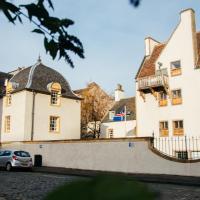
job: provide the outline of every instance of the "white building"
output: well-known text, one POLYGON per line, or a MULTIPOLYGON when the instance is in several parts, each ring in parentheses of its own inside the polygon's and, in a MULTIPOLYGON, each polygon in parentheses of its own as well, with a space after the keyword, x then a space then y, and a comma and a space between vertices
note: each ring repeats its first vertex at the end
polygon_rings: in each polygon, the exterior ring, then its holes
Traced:
POLYGON ((136 122, 135 101, 135 97, 127 98, 125 98, 124 90, 123 90, 121 85, 118 85, 117 89, 115 91, 115 102, 111 109, 106 114, 102 121, 100 128, 101 134, 100 132, 100 137, 103 138, 118 138, 131 137, 135 137, 136 129, 136 122))
POLYGON ((2 102, 0 110, 1 125, 0 142, 15 141, 27 141, 50 140, 80 139, 80 98, 74 94, 65 78, 58 72, 42 64, 39 59, 38 62, 33 66, 21 69, 5 82, 6 86, 4 92, 2 82, 1 87, 3 95, 0 98, 0 102, 2 102))
POLYGON ((167 42, 161 43, 149 37, 145 39, 145 56, 136 77, 136 99, 137 121, 137 136, 142 137, 151 136, 154 134, 155 137, 166 137, 185 136, 189 137, 196 136, 200 136, 200 128, 199 124, 200 114, 200 32, 196 32, 195 13, 191 8, 180 12, 180 21, 167 42))

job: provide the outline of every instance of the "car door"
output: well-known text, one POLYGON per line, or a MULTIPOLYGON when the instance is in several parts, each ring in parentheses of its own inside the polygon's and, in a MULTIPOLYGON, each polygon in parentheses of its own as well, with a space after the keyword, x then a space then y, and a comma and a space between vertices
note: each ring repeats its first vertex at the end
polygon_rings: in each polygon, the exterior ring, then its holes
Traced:
POLYGON ((2 150, 0 150, 0 167, 4 166, 3 165, 3 157, 4 151, 2 150))
POLYGON ((6 164, 9 160, 10 162, 11 152, 11 151, 5 150, 2 156, 2 166, 6 166, 6 164))

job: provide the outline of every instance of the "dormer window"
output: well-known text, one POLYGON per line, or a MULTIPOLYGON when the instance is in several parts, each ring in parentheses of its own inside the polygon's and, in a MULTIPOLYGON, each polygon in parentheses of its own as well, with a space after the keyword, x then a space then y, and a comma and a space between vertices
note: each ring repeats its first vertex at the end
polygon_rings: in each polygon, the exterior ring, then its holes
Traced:
POLYGON ((49 87, 49 89, 51 93, 51 98, 50 102, 51 100, 51 105, 60 105, 61 88, 60 84, 58 83, 51 83, 49 87))
POLYGON ((180 60, 172 62, 171 63, 171 76, 176 76, 181 75, 181 64, 180 60))
POLYGON ((56 91, 52 91, 51 94, 51 104, 54 105, 58 105, 59 103, 59 93, 56 91))

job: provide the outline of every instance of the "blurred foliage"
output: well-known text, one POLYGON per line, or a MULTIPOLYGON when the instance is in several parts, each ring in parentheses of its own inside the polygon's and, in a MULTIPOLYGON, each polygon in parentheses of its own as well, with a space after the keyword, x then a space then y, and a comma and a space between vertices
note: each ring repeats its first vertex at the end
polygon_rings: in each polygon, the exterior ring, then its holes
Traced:
POLYGON ((49 194, 45 199, 46 200, 63 200, 67 199, 70 200, 75 199, 80 200, 78 199, 85 200, 151 200, 155 199, 157 195, 149 190, 144 184, 140 183, 138 183, 132 180, 128 180, 127 181, 125 177, 115 176, 98 176, 96 177, 91 179, 83 180, 65 184, 49 194))
POLYGON ((142 0, 130 0, 130 2, 133 6, 138 7, 141 1, 142 0))
POLYGON ((84 58, 84 51, 83 46, 81 42, 78 38, 73 35, 69 35, 67 29, 75 23, 70 19, 66 19, 68 18, 61 19, 57 17, 51 17, 46 7, 48 5, 50 9, 54 10, 53 4, 51 0, 38 0, 34 1, 35 3, 26 4, 18 6, 6 0, 0 0, 0 9, 7 19, 14 24, 17 20, 18 22, 23 23, 24 18, 29 19, 31 23, 33 23, 36 27, 32 32, 43 35, 44 37, 44 45, 46 52, 50 54, 50 55, 54 60, 57 56, 59 59, 64 58, 67 63, 72 67, 74 67, 74 64, 69 55, 69 52, 72 52, 76 54, 81 58, 84 58))

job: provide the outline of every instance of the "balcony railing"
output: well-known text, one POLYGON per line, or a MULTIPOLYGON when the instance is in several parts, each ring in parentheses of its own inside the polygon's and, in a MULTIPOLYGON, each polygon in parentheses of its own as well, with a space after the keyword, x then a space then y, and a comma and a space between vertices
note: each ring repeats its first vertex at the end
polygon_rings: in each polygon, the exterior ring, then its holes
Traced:
POLYGON ((138 81, 138 89, 140 90, 159 87, 165 86, 163 87, 168 87, 168 76, 166 75, 152 75, 154 76, 143 77, 145 78, 140 78, 138 81))

